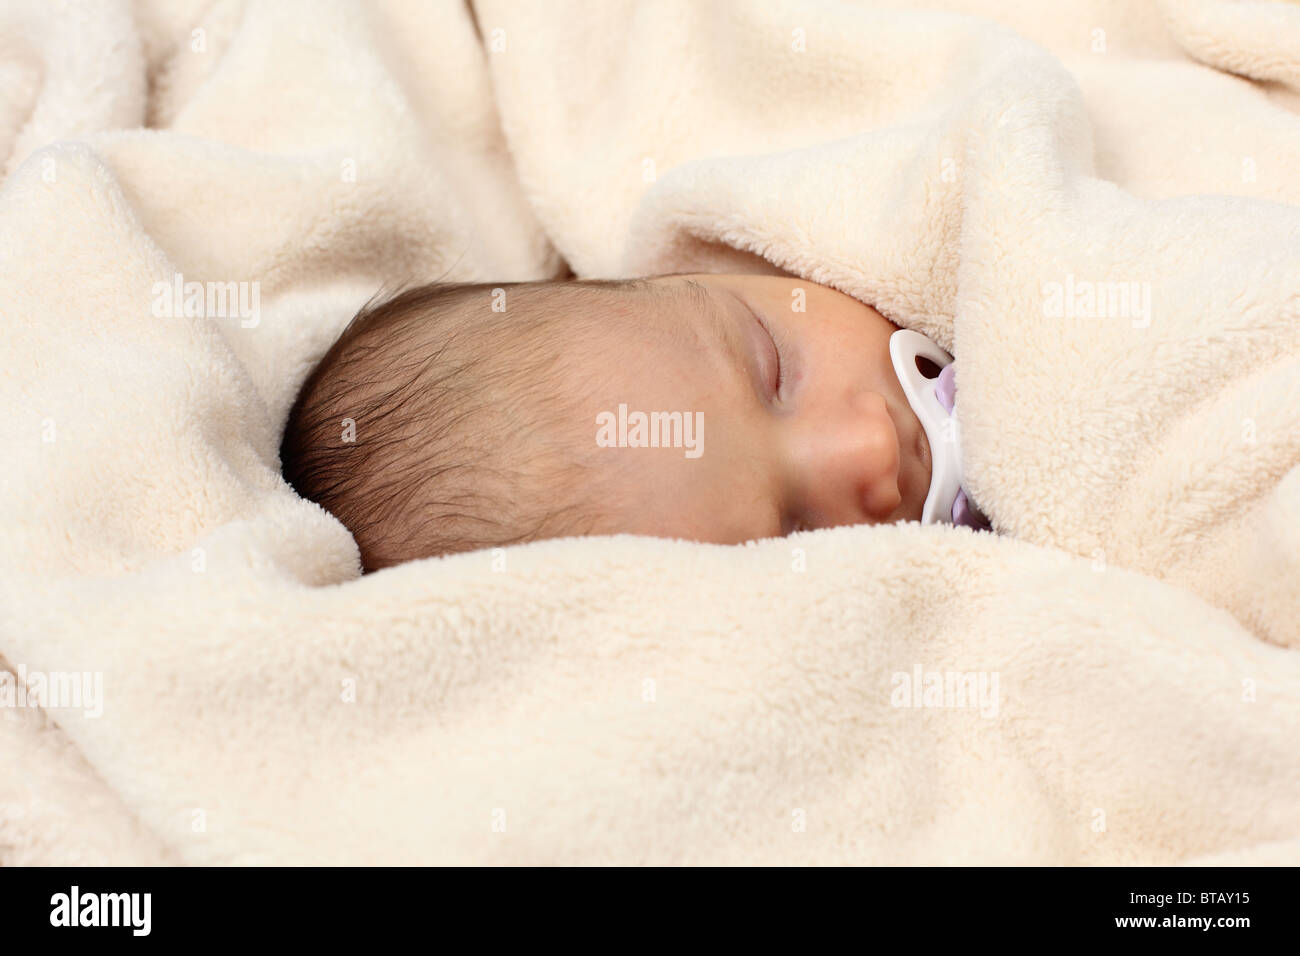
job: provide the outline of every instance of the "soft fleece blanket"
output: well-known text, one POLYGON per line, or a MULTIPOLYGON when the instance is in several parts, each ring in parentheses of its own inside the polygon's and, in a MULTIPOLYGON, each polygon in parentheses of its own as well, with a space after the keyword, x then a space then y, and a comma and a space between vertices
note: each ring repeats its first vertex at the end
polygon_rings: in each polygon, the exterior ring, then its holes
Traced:
POLYGON ((0 5, 0 402, 0 655, 25 684, 81 673, 103 682, 98 703, 12 697, 0 723, 0 863, 1274 863, 1300 860, 1300 6, 1229 0, 699 3, 309 2, 5 2, 0 5), (845 290, 955 350, 968 477, 998 535, 917 524, 820 532, 733 549, 637 538, 566 540, 411 564, 361 578, 349 533, 279 478, 278 437, 296 387, 357 307, 382 285, 409 279, 520 280, 562 273, 596 276, 771 267, 845 290), (196 316, 158 303, 176 280, 257 285, 256 309, 196 316), (972 675, 968 700, 938 691, 948 673, 972 675))

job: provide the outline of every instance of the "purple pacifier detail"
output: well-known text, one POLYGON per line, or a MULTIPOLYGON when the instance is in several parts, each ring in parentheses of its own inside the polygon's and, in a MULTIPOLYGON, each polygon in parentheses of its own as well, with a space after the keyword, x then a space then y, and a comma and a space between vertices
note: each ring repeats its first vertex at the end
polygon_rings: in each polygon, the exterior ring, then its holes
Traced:
MULTIPOLYGON (((953 524, 969 527, 978 530, 991 530, 991 525, 987 518, 969 500, 963 488, 959 489, 953 502, 951 514, 953 524)), ((956 389, 955 378, 955 362, 944 366, 936 380, 934 393, 941 405, 951 415, 955 406, 956 389)))

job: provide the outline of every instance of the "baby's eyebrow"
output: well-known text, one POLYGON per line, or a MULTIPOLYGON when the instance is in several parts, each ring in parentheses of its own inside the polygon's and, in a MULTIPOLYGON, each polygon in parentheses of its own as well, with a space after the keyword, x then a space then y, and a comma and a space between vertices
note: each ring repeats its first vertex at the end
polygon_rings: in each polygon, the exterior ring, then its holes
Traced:
POLYGON ((726 305, 705 286, 693 279, 685 279, 684 284, 693 302, 706 316, 710 331, 717 347, 716 352, 728 358, 732 369, 747 370, 749 362, 736 333, 736 324, 733 317, 728 311, 726 305))

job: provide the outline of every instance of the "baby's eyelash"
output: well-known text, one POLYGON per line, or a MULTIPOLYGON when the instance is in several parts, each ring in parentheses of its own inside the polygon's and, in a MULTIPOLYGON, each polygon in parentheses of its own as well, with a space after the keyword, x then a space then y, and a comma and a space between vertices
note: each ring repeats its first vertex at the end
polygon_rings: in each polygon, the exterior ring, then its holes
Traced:
POLYGON ((784 344, 781 336, 772 330, 770 326, 765 323, 764 325, 772 339, 776 356, 777 373, 776 378, 776 387, 777 399, 781 398, 786 379, 786 363, 784 359, 784 344))
POLYGON ((749 307, 752 315, 767 335, 772 344, 775 358, 775 372, 774 397, 779 401, 781 397, 781 392, 786 379, 786 365, 783 355, 783 344, 782 337, 775 331, 770 323, 764 320, 756 309, 749 307))
MULTIPOLYGON (((773 349, 773 353, 775 357, 775 372, 774 397, 779 400, 780 396, 781 388, 784 378, 784 371, 780 346, 775 337, 768 328, 768 335, 772 342, 773 349)), ((766 324, 763 328, 767 329, 766 324)))
POLYGON ((783 389, 789 377, 784 337, 780 330, 767 320, 746 296, 733 293, 733 298, 748 315, 748 321, 752 323, 751 330, 756 328, 767 340, 759 347, 764 354, 759 360, 759 374, 764 380, 757 383, 765 399, 775 407, 784 404, 783 389))

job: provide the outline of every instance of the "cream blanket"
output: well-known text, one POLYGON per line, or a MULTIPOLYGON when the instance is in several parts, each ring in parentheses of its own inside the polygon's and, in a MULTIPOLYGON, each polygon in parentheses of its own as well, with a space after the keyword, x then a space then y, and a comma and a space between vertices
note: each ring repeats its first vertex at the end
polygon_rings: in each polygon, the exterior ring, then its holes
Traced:
POLYGON ((14 677, 0 683, 0 863, 975 863, 1297 862, 1300 848, 1300 6, 1266 2, 1092 0, 895 3, 581 2, 95 2, 7 0, 0 5, 0 326, 3 330, 0 651, 14 677), (553 276, 752 269, 761 261, 842 289, 954 348, 971 487, 1002 535, 919 525, 832 530, 733 549, 637 538, 566 540, 411 564, 360 579, 350 535, 278 476, 278 435, 296 387, 354 310, 382 284, 408 279, 513 280, 553 276), (186 314, 188 282, 208 283, 226 297, 186 314))

